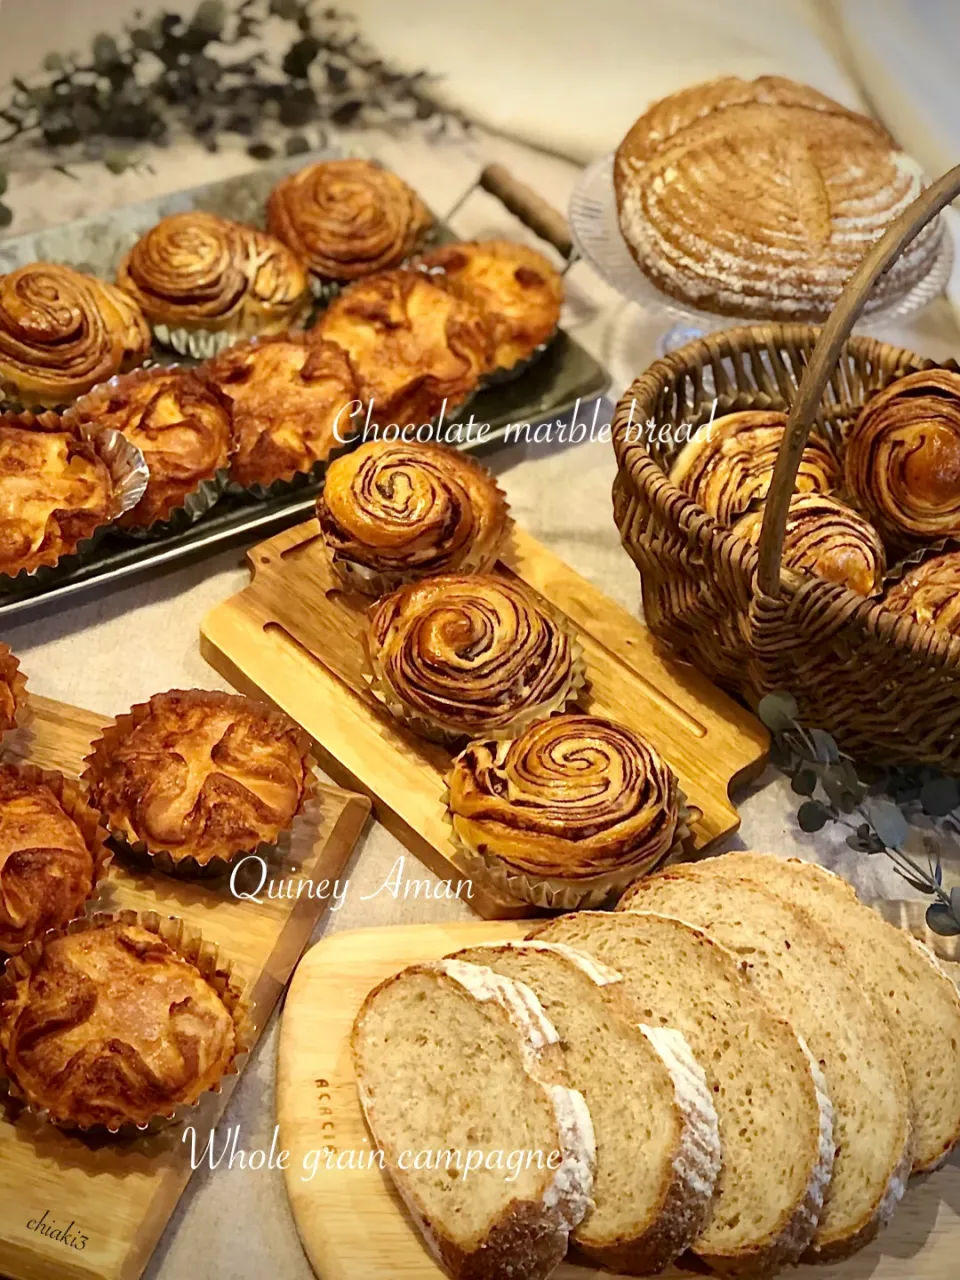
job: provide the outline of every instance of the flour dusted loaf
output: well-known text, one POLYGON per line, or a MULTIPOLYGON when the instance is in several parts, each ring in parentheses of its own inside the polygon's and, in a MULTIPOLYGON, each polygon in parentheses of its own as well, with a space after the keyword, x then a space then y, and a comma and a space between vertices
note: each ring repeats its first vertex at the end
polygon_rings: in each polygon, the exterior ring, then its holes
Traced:
POLYGON ((706 1224, 721 1158, 716 1112, 703 1072, 680 1033, 667 1027, 634 1025, 628 1001, 617 1001, 617 987, 623 983, 619 973, 562 944, 529 942, 471 947, 453 958, 492 968, 496 973, 529 986, 559 1034, 569 1083, 584 1095, 594 1127, 598 1154, 592 1208, 571 1239, 580 1250, 607 1268, 630 1275, 650 1275, 660 1270, 691 1245, 706 1224))
POLYGON ((830 1105, 817 1067, 790 1026, 774 1014, 754 990, 741 961, 700 930, 677 920, 653 914, 581 912, 559 918, 534 931, 536 940, 568 944, 621 973, 623 981, 614 988, 616 999, 628 1001, 632 1021, 653 1027, 669 1027, 681 1033, 704 1070, 718 1116, 723 1163, 716 1187, 711 1219, 692 1247, 701 1259, 727 1275, 765 1277, 798 1258, 813 1236, 834 1160, 830 1105))
POLYGON ((352 1045, 359 1096, 370 1129, 396 1185, 432 1252, 453 1276, 467 1280, 541 1280, 565 1255, 570 1231, 580 1223, 590 1206, 596 1143, 583 1095, 567 1086, 560 1038, 531 990, 486 968, 456 960, 413 966, 381 984, 366 998, 354 1025, 352 1045), (465 1175, 440 1161, 431 1169, 403 1169, 404 1152, 460 1153, 465 1164, 469 1152, 482 1152, 484 1165, 465 1175), (508 1157, 519 1151, 525 1157, 512 1182, 505 1167, 495 1167, 498 1152, 508 1157))
POLYGON ((910 1105, 903 1063, 884 1013, 870 1002, 842 947, 805 911, 743 876, 719 876, 706 862, 677 867, 638 883, 627 899, 626 910, 658 911, 691 922, 743 957, 766 1000, 796 1028, 820 1064, 833 1105, 837 1153, 830 1187, 811 1250, 814 1260, 844 1257, 867 1243, 893 1214, 912 1163, 910 1105))

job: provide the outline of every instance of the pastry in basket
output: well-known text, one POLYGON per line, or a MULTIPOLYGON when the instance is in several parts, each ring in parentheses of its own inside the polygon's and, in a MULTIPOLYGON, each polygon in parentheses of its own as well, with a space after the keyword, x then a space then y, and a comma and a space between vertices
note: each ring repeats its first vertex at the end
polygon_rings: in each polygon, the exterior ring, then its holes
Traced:
MULTIPOLYGON (((875 529, 859 514, 835 499, 816 493, 793 495, 789 506, 783 550, 782 565, 790 569, 811 572, 828 581, 846 587, 860 595, 871 596, 880 594, 886 563, 883 544, 875 529)), ((763 516, 763 509, 743 515, 734 526, 732 532, 758 546, 760 538, 763 516)))
POLYGON ((476 305, 486 316, 492 328, 494 346, 493 362, 495 369, 508 370, 527 360, 552 339, 558 326, 563 296, 562 277, 544 255, 525 245, 505 239, 443 245, 424 254, 419 261, 434 282, 476 305))
POLYGON ((124 257, 118 269, 117 282, 138 304, 151 323, 159 341, 195 355, 207 355, 243 337, 282 332, 303 318, 310 302, 306 271, 297 256, 273 237, 257 229, 207 212, 197 210, 169 215, 142 236, 124 257))
POLYGON ((201 690, 175 691, 158 694, 119 718, 92 747, 83 776, 114 840, 136 852, 159 861, 160 869, 183 874, 219 870, 238 857, 286 836, 311 795, 312 779, 307 735, 281 712, 244 696, 201 690))
POLYGON ((26 679, 21 670, 19 660, 9 647, 0 642, 0 736, 17 727, 26 708, 26 679))
POLYGON ((960 637, 960 551, 952 551, 926 560, 905 574, 902 580, 893 585, 884 597, 883 603, 886 608, 908 616, 918 623, 939 629, 960 637))
POLYGON ((4 764, 0 766, 0 955, 15 955, 35 939, 83 914, 110 860, 98 812, 89 803, 78 784, 53 771, 44 771, 30 765, 4 764))
POLYGON ((27 407, 52 407, 64 405, 120 371, 142 363, 150 349, 150 332, 137 306, 114 287, 65 265, 39 262, 24 266, 0 277, 0 397, 27 407))
POLYGON ((321 281, 345 282, 398 266, 422 245, 433 219, 415 192, 394 173, 363 159, 343 159, 315 163, 280 181, 268 199, 268 225, 271 232, 291 248, 321 281))
POLYGON ((434 285, 421 271, 398 270, 375 275, 350 287, 332 302, 311 335, 337 343, 349 356, 370 421, 379 424, 429 423, 445 409, 447 419, 471 396, 492 364, 491 332, 483 315, 474 305, 434 285))
MULTIPOLYGON (((670 480, 724 525, 730 525, 740 516, 766 499, 786 424, 786 414, 771 410, 746 410, 725 415, 712 422, 683 447, 670 468, 670 480)), ((828 493, 839 484, 839 467, 826 440, 815 431, 810 433, 794 486, 799 493, 828 493)))
POLYGON ((448 779, 450 816, 456 842, 470 861, 508 893, 544 907, 598 906, 641 875, 659 865, 677 847, 680 803, 676 776, 653 746, 626 726, 599 717, 567 713, 534 722, 512 741, 474 741, 455 760, 448 779))
POLYGON ((123 1130, 130 1126, 142 1128, 196 1102, 207 1091, 217 1089, 241 1052, 244 1014, 238 991, 200 943, 187 944, 177 922, 125 913, 121 918, 98 916, 43 938, 9 964, 0 985, 0 1058, 13 1093, 56 1124, 69 1128, 123 1130))
POLYGON ((890 544, 902 549, 960 535, 960 373, 935 368, 906 375, 868 400, 847 438, 844 458, 845 484, 862 510, 890 544))
POLYGON ((192 372, 174 367, 156 367, 119 376, 82 398, 66 415, 69 421, 86 422, 119 430, 142 452, 150 472, 144 498, 118 520, 119 527, 143 529, 168 520, 191 499, 200 506, 197 514, 210 507, 219 493, 217 475, 227 467, 233 450, 231 416, 227 402, 192 372))
POLYGON ((199 374, 225 397, 231 408, 235 449, 230 472, 233 482, 243 487, 264 486, 291 480, 299 473, 308 473, 354 433, 351 416, 359 407, 356 383, 346 354, 334 344, 288 336, 257 340, 231 348, 203 365, 199 374))
MULTIPOLYGON (((654 104, 632 127, 617 149, 614 170, 617 210, 624 241, 637 263, 657 288, 692 307, 739 317, 824 320, 867 250, 921 192, 921 172, 877 122, 844 107, 811 88, 779 77, 766 76, 750 81, 727 77, 687 88, 654 104)), ((889 305, 899 300, 928 274, 940 247, 941 227, 935 220, 909 245, 874 289, 874 305, 889 305)))
POLYGON ((442 446, 374 440, 368 442, 335 461, 328 470, 316 511, 334 569, 348 584, 368 594, 382 594, 404 584, 436 573, 484 571, 493 566, 508 527, 507 502, 492 476, 472 459, 442 446))
POLYGON ((556 712, 575 699, 584 681, 582 656, 564 621, 553 615, 527 587, 513 579, 485 574, 467 576, 439 575, 398 589, 378 603, 371 614, 368 639, 373 691, 393 713, 427 736, 444 740, 485 737, 515 737, 528 723, 556 712))

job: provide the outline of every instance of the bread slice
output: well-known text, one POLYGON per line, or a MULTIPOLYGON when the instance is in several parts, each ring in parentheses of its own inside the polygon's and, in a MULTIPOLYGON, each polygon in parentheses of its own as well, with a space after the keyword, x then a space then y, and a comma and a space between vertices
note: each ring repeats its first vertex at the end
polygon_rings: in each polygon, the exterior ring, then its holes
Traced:
POLYGON ((833 1107, 837 1154, 831 1183, 810 1255, 823 1260, 846 1256, 867 1243, 890 1217, 903 1193, 911 1163, 909 1098, 904 1068, 885 1017, 865 995, 843 951, 807 912, 744 877, 719 877, 706 862, 678 866, 639 883, 629 897, 630 908, 669 913, 702 928, 747 961, 760 989, 773 1007, 794 1026, 821 1065, 833 1107))
POLYGON ((908 933, 886 922, 873 909, 860 903, 850 883, 814 863, 761 853, 737 852, 703 862, 704 869, 721 876, 746 876, 808 911, 842 946, 861 986, 886 1013, 904 1060, 913 1118, 913 1172, 935 1169, 960 1141, 960 992, 927 948, 908 933))
POLYGON ((680 1033, 664 1027, 637 1026, 629 1020, 629 1004, 615 999, 619 973, 566 946, 533 941, 474 947, 453 958, 490 967, 497 973, 530 986, 560 1036, 568 1082, 584 1095, 594 1126, 598 1154, 591 1210, 573 1234, 571 1242, 592 1259, 623 1274, 649 1275, 660 1271, 693 1243, 706 1224, 721 1158, 716 1112, 703 1072, 680 1033))
POLYGON ((629 1001, 632 1020, 646 1025, 671 1027, 683 1035, 704 1070, 716 1106, 723 1157, 710 1222, 693 1245, 695 1252, 714 1269, 737 1276, 766 1276, 799 1257, 813 1236, 833 1161, 829 1100, 818 1086, 819 1073, 790 1026, 772 1013, 752 987, 741 962, 701 931, 676 920, 650 914, 581 912, 562 917, 534 931, 537 940, 570 944, 621 973, 623 981, 616 990, 616 999, 629 1001))
POLYGON ((354 1024, 352 1046, 359 1097, 371 1132, 397 1188, 435 1256, 455 1278, 489 1280, 509 1274, 517 1280, 541 1280, 564 1258, 570 1231, 582 1220, 589 1206, 596 1157, 592 1126, 583 1096, 565 1085, 560 1040, 531 991, 482 967, 451 960, 410 967, 377 987, 366 999, 354 1024))

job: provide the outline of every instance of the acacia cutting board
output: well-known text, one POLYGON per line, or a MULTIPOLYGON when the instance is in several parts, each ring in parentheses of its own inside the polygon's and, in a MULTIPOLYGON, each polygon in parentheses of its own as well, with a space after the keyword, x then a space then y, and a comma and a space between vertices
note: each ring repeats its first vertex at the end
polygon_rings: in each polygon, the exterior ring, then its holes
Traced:
MULTIPOLYGON (((238 688, 267 697, 299 722, 315 739, 325 770, 339 782, 364 792, 373 799, 376 817, 442 879, 458 883, 461 877, 443 802, 446 775, 455 752, 421 738, 395 720, 371 694, 364 680, 363 641, 369 599, 348 591, 333 575, 314 519, 258 545, 247 555, 253 578, 248 588, 212 611, 201 624, 201 649, 208 661, 238 688)), ((693 847, 698 850, 739 827, 739 815, 729 799, 729 787, 759 772, 766 758, 769 737, 757 719, 688 666, 664 655, 646 628, 529 535, 517 530, 495 571, 519 577, 570 620, 584 649, 589 685, 581 703, 585 710, 625 722, 649 738, 673 767, 695 813, 692 822, 693 847)), ((529 915, 530 906, 475 884, 470 905, 487 919, 529 915)))
MULTIPOLYGON (((370 1154, 371 1144, 356 1094, 349 1049, 350 1028, 363 999, 375 985, 408 964, 439 958, 452 950, 484 942, 523 937, 530 923, 474 923, 369 929, 333 935, 310 950, 299 965, 285 1003, 279 1045, 277 1096, 280 1145, 291 1154, 285 1176, 288 1195, 304 1248, 317 1275, 326 1280, 441 1280, 446 1275, 425 1249, 387 1175, 376 1168, 346 1168, 351 1152, 370 1154), (330 1147, 345 1167, 328 1169, 323 1159, 314 1178, 304 1178, 313 1165, 312 1153, 330 1147)), ((853 1258, 831 1266, 803 1267, 788 1273, 802 1280, 955 1280, 960 1242, 960 1156, 959 1152, 938 1172, 912 1180, 891 1224, 874 1243, 853 1258)), ((610 1273, 565 1263, 554 1274, 558 1280, 599 1280, 610 1273)), ((670 1275, 691 1275, 671 1268, 670 1275)))
MULTIPOLYGON (((94 1144, 72 1137, 0 1103, 0 1274, 16 1280, 135 1280, 142 1272, 191 1176, 189 1148, 181 1142, 182 1126, 176 1125, 134 1142, 94 1144), (67 1227, 69 1244, 55 1237, 67 1227)), ((116 863, 99 901, 100 909, 131 908, 182 917, 216 942, 253 1000, 253 1035, 258 1039, 329 899, 311 897, 266 899, 262 904, 236 898, 219 882, 189 882, 127 870, 116 863)), ((23 758, 77 777, 92 738, 98 735, 106 718, 47 699, 32 698, 33 724, 3 742, 3 758, 23 758)), ((370 810, 367 798, 323 785, 321 825, 312 848, 303 849, 299 866, 278 864, 275 874, 295 886, 302 878, 318 883, 340 876, 370 810)), ((237 1077, 230 1077, 221 1095, 208 1094, 188 1117, 198 1132, 200 1150, 226 1105, 237 1077)))

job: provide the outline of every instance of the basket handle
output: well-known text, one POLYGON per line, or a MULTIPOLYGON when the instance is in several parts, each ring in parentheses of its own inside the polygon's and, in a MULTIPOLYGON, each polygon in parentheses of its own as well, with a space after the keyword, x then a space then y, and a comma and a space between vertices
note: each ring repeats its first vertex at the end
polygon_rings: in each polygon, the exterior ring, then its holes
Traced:
POLYGON ((539 237, 555 247, 565 259, 569 259, 573 250, 572 238, 567 220, 531 187, 513 176, 503 164, 493 163, 483 169, 478 180, 478 185, 496 198, 513 214, 539 237))
POLYGON ((843 347, 862 311, 874 282, 891 266, 925 226, 960 194, 960 166, 956 166, 923 191, 917 198, 891 225, 867 253, 849 280, 821 331, 810 359, 803 372, 778 455, 765 507, 759 546, 758 586, 766 596, 776 598, 779 593, 781 564, 789 504, 804 448, 817 410, 828 382, 836 367, 843 347))

